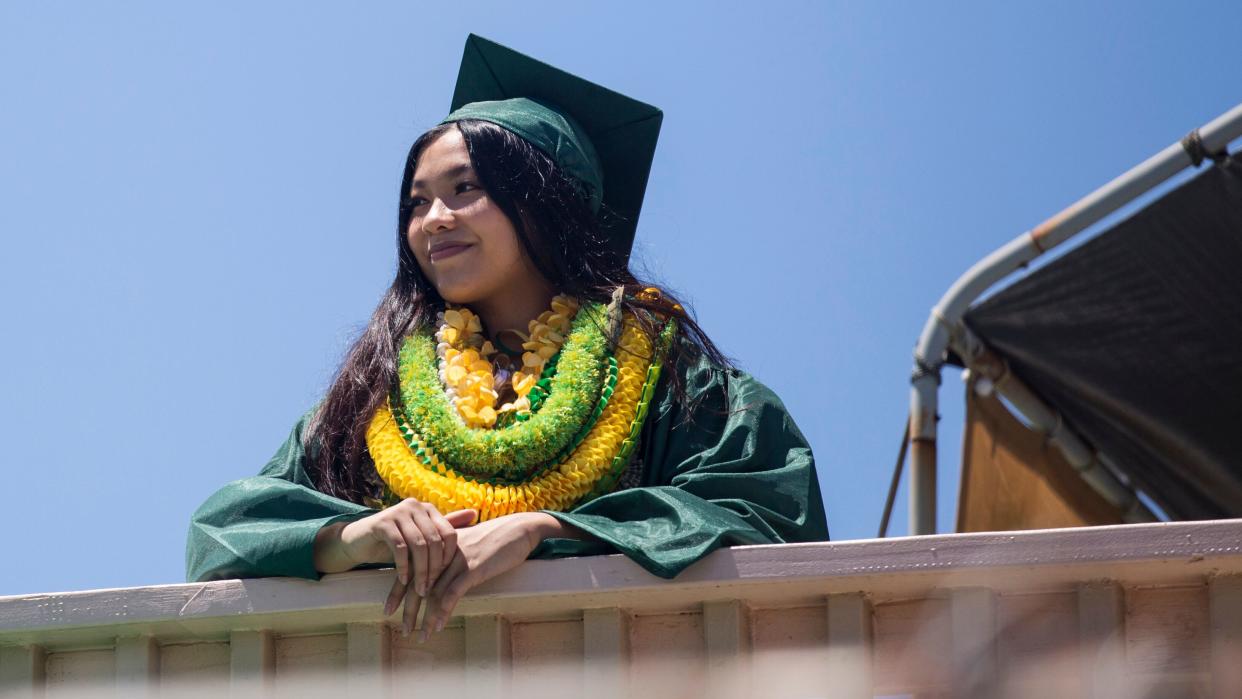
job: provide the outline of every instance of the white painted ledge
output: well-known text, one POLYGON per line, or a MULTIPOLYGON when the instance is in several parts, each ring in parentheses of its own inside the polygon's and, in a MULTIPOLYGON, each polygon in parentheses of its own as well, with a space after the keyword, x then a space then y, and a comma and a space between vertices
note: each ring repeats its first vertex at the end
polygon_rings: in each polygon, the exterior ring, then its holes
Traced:
MULTIPOLYGON (((563 618, 596 608, 623 608, 639 613, 697 608, 705 602, 738 599, 761 605, 796 605, 831 594, 861 592, 872 602, 934 596, 953 587, 988 587, 998 592, 1071 590, 1082 583, 1108 579, 1126 585, 1200 584, 1213 576, 1242 574, 1242 519, 985 534, 947 535, 822 543, 738 547, 718 551, 670 581, 658 579, 620 555, 531 562, 474 590, 457 608, 461 616, 498 615, 520 619, 563 618)), ((392 571, 360 571, 324 577, 320 582, 275 578, 0 597, 0 646, 46 645, 77 648, 127 635, 158 635, 162 641, 224 639, 232 632, 276 628, 292 633, 338 628, 350 623, 382 621, 380 606, 392 581, 392 571)))

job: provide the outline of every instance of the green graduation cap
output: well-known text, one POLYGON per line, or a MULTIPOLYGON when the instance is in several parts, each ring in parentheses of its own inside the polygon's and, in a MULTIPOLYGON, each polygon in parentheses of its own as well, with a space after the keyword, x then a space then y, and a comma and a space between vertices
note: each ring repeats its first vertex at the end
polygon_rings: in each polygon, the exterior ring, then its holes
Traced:
POLYGON ((628 257, 634 237, 663 115, 661 110, 590 82, 471 33, 467 39, 449 116, 444 122, 478 118, 501 125, 528 140, 552 157, 563 170, 580 181, 597 211, 601 203, 616 216, 609 217, 607 232, 619 252, 628 257))

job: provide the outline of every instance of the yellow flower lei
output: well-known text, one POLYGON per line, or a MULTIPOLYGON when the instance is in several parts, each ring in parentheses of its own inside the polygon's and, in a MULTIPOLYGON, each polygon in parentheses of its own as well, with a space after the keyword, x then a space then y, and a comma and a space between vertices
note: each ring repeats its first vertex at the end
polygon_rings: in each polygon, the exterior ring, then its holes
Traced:
POLYGON ((471 427, 491 428, 506 414, 529 415, 531 411, 530 393, 550 359, 557 354, 570 330, 571 323, 579 308, 578 300, 560 294, 552 300, 550 309, 528 324, 529 334, 518 333, 523 337, 522 367, 513 373, 511 383, 517 398, 496 409, 495 370, 490 358, 496 353, 495 346, 483 338, 481 320, 467 308, 451 308, 438 315, 440 327, 436 334, 440 378, 448 398, 465 424, 471 427))
MULTIPOLYGON (((514 485, 492 484, 464 478, 429 449, 411 426, 419 454, 413 453, 390 408, 382 405, 373 417, 366 435, 368 448, 381 478, 396 497, 411 497, 431 503, 443 512, 466 508, 478 509, 480 521, 518 512, 546 509, 566 510, 580 502, 610 490, 626 464, 638 438, 661 371, 661 363, 648 336, 631 316, 624 319, 616 351, 617 380, 612 396, 586 437, 563 461, 528 482, 514 485)), ((670 340, 675 325, 669 321, 661 337, 662 347, 670 340)))

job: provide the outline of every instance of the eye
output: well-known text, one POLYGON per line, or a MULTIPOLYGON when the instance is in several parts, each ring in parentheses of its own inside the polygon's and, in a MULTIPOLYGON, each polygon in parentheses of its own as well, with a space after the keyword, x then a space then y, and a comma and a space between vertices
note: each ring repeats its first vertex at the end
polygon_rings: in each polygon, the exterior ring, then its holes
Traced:
POLYGON ((412 196, 404 199, 401 206, 408 211, 412 210, 427 203, 425 198, 417 196, 412 196))
POLYGON ((481 189, 476 185, 468 181, 464 181, 457 184, 455 188, 455 193, 460 194, 481 189))

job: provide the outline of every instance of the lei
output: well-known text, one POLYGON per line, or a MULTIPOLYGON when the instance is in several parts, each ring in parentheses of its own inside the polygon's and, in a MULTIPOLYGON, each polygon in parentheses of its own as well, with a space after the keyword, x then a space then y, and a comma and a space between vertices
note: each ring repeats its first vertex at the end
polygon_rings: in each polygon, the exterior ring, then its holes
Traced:
POLYGON ((547 395, 546 384, 537 384, 551 359, 556 356, 571 328, 570 324, 580 306, 575 298, 558 296, 552 300, 551 308, 529 323, 529 334, 518 333, 524 341, 521 368, 513 372, 510 381, 517 398, 496 409, 495 402, 499 395, 496 389, 496 373, 490 359, 497 352, 491 342, 483 339, 481 320, 466 308, 450 309, 438 314, 439 329, 436 334, 436 351, 439 358, 439 377, 451 402, 464 423, 473 427, 489 427, 506 424, 513 419, 526 420, 547 395))
POLYGON ((612 490, 630 460, 662 369, 662 356, 676 329, 669 320, 654 345, 633 316, 621 313, 618 302, 606 306, 558 297, 550 310, 531 323, 524 341, 521 368, 512 373, 511 387, 516 399, 495 407, 501 393, 491 358, 496 349, 483 339, 477 316, 462 308, 444 311, 438 332, 418 331, 405 338, 399 354, 398 381, 387 404, 376 410, 365 437, 377 471, 393 499, 411 497, 432 503, 443 512, 476 507, 481 521, 511 513, 543 509, 565 510, 612 490))

